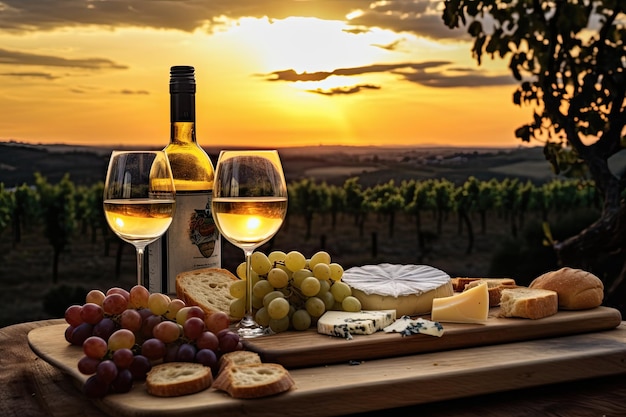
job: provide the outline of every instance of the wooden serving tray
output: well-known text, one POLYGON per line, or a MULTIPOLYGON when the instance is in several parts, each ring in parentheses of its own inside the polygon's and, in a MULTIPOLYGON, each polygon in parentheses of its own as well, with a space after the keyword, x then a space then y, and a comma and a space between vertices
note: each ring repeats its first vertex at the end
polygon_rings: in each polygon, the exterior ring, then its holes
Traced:
MULTIPOLYGON (((135 383, 130 393, 110 395, 94 403, 109 415, 119 417, 159 416, 266 417, 281 415, 297 415, 301 417, 315 417, 350 414, 432 402, 542 385, 611 375, 626 374, 626 321, 614 326, 617 315, 609 309, 559 314, 548 323, 552 323, 544 333, 547 338, 512 343, 453 350, 462 340, 443 346, 451 350, 368 360, 354 365, 346 363, 290 369, 295 385, 291 391, 275 396, 252 400, 238 400, 211 388, 196 394, 179 397, 162 398, 149 395, 143 383, 135 383), (560 323, 573 330, 572 322, 580 323, 578 330, 590 333, 550 338, 548 333, 561 330, 560 323), (610 330, 595 332, 608 326, 610 330)), ((71 377, 80 388, 88 377, 78 372, 76 365, 82 354, 82 349, 68 344, 64 338, 65 324, 34 328, 28 335, 29 345, 36 354, 71 377)), ((340 346, 356 346, 359 352, 365 351, 360 338, 349 341, 321 336, 309 348, 313 350, 332 342, 341 353, 345 350, 340 346)), ((501 324, 480 329, 475 326, 459 326, 469 343, 477 344, 477 337, 470 329, 484 333, 486 328, 503 333, 515 332, 515 328, 501 324)), ((302 332, 281 335, 282 340, 303 338, 311 340, 314 335, 302 332)), ((400 350, 405 343, 413 344, 411 336, 403 338, 397 335, 389 335, 400 350)), ((456 336, 450 325, 442 339, 430 336, 426 339, 432 342, 456 336)), ((329 361, 334 361, 327 347, 324 353, 329 361)), ((382 350, 390 342, 378 342, 382 350)), ((291 342, 289 350, 299 343, 291 342)), ((528 331, 523 331, 525 337, 529 337, 528 331)), ((424 335, 414 335, 421 340, 424 335)))
POLYGON ((613 308, 600 307, 589 310, 581 311, 560 311, 552 316, 536 320, 516 318, 498 318, 499 308, 491 308, 486 324, 468 324, 442 323, 445 334, 441 337, 420 334, 404 337, 397 333, 378 332, 371 335, 354 335, 352 340, 318 334, 314 328, 301 332, 287 332, 265 337, 243 340, 246 349, 258 352, 263 361, 280 363, 288 368, 295 368, 353 361, 360 361, 422 353, 489 345, 598 331, 611 329, 620 325, 622 319, 619 311, 613 308))

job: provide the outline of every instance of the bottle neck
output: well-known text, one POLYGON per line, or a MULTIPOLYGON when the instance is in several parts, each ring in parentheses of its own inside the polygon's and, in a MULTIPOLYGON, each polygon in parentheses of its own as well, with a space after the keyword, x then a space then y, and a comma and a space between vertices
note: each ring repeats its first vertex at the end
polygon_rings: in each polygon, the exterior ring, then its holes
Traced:
POLYGON ((195 94, 191 93, 172 93, 170 96, 170 112, 171 130, 170 134, 171 142, 184 143, 196 143, 195 126, 195 94))

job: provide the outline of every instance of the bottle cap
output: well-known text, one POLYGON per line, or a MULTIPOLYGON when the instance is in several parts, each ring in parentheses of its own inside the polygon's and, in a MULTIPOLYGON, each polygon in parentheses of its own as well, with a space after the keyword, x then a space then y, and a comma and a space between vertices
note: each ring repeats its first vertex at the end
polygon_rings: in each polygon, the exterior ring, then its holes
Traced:
POLYGON ((196 93, 196 86, 193 66, 172 66, 170 69, 170 93, 196 93))

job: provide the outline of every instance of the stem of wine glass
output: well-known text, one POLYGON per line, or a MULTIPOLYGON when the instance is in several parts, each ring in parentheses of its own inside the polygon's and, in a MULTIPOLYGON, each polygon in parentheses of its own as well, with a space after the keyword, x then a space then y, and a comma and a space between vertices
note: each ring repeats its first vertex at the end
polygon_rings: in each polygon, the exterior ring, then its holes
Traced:
POLYGON ((263 327, 254 321, 252 295, 253 284, 252 279, 251 256, 253 252, 253 249, 244 249, 246 265, 246 295, 245 312, 243 318, 238 325, 238 332, 241 337, 247 338, 251 338, 263 335, 264 331, 263 327))
POLYGON ((137 257, 137 283, 138 285, 142 285, 143 277, 143 263, 144 247, 136 247, 137 257))

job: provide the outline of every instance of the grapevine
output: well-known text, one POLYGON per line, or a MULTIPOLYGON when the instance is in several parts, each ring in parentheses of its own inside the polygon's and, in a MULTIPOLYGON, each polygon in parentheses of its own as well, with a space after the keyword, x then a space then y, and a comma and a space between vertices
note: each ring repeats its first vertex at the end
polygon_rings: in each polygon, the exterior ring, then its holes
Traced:
POLYGON ((243 349, 239 336, 229 328, 229 318, 225 313, 219 312, 208 315, 198 306, 188 306, 181 300, 159 293, 150 293, 144 286, 136 285, 129 291, 115 286, 105 293, 99 290, 92 290, 87 295, 84 304, 69 306, 65 312, 65 320, 68 325, 65 331, 65 338, 70 344, 81 347, 84 354, 77 363, 78 372, 89 376, 84 385, 84 393, 91 398, 100 398, 110 393, 123 393, 132 390, 133 381, 144 380, 153 365, 163 362, 195 362, 211 368, 215 375, 218 370, 218 360, 222 354, 243 349))
MULTIPOLYGON (((256 322, 276 333, 292 330, 303 331, 315 325, 320 317, 328 310, 361 311, 361 305, 358 299, 352 296, 351 288, 341 280, 344 271, 341 265, 331 260, 331 256, 326 251, 318 251, 308 259, 301 253, 297 251, 288 252, 274 251, 266 255, 259 251, 252 253, 251 260, 253 286, 252 295, 253 312, 256 322)), ((245 302, 245 262, 237 270, 237 274, 241 280, 230 286, 230 292, 234 298, 230 307, 230 315, 236 318, 243 318, 245 302)))

